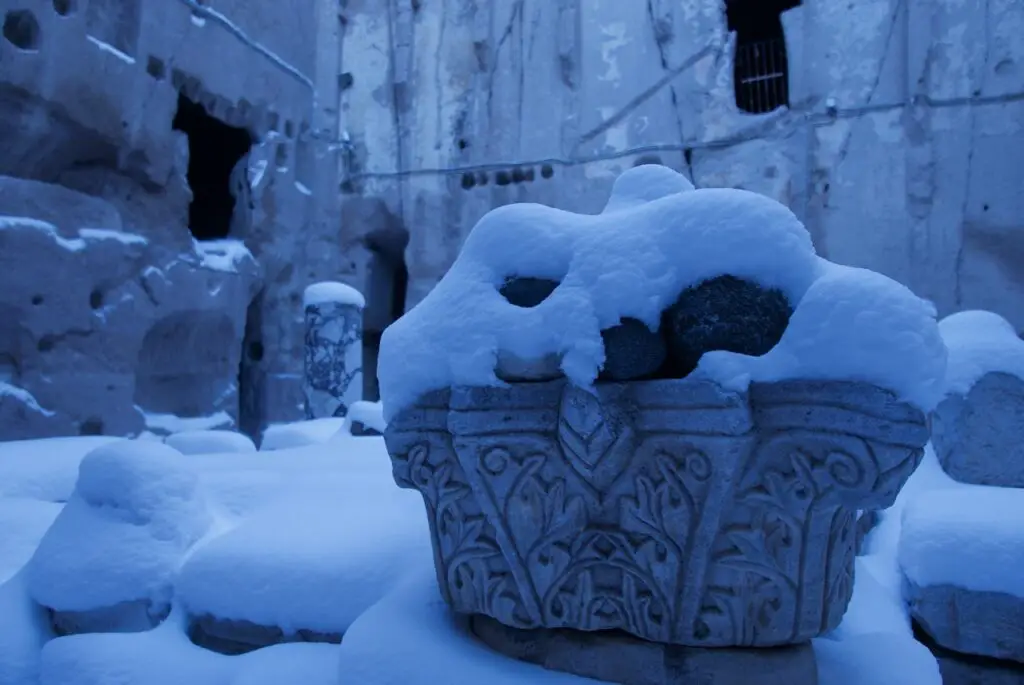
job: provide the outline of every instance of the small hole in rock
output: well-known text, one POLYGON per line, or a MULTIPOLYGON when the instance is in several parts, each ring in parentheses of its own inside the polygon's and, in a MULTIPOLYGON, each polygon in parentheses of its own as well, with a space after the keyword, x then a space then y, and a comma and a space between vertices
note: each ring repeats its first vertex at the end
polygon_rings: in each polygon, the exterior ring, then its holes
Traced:
POLYGON ((102 291, 95 289, 89 294, 89 303, 91 308, 95 310, 101 308, 103 305, 104 297, 102 291))
POLYGON ((986 204, 983 205, 983 211, 987 212, 990 208, 990 205, 986 203, 986 204))
POLYGON ((261 361, 264 357, 264 348, 261 342, 253 342, 248 346, 248 350, 247 352, 250 359, 254 361, 261 361))
POLYGON ((345 72, 339 75, 338 84, 340 91, 344 91, 352 87, 354 83, 354 78, 352 72, 345 72))
POLYGON ((40 26, 33 12, 23 9, 8 11, 5 16, 2 31, 4 38, 21 50, 30 51, 38 50, 41 39, 41 31, 40 26))
POLYGON ((79 427, 79 435, 102 435, 104 431, 104 425, 103 421, 97 418, 89 418, 82 422, 79 427))
POLYGON ((469 146, 468 142, 464 139, 460 138, 457 142, 457 146, 459 150, 464 150, 469 146))
POLYGON ((472 173, 463 173, 461 180, 461 187, 467 190, 472 189, 476 184, 476 179, 472 173))
POLYGON ((76 9, 75 0, 53 0, 53 7, 56 13, 61 16, 70 16, 76 9))
POLYGON ((507 171, 502 170, 496 173, 495 177, 495 181, 496 185, 502 186, 506 186, 510 184, 511 180, 509 175, 507 171))
POLYGON ((517 184, 522 182, 526 179, 523 171, 520 167, 515 167, 512 172, 512 181, 517 184))
POLYGON ((165 63, 160 59, 151 55, 147 59, 147 63, 146 72, 152 77, 157 80, 163 80, 166 75, 165 63))
POLYGON ((542 178, 546 179, 550 179, 554 174, 554 170, 551 164, 543 164, 541 167, 541 174, 542 178))
POLYGON ((48 335, 43 337, 38 341, 37 346, 37 350, 40 352, 49 352, 54 348, 55 344, 55 339, 51 336, 48 335))
POLYGON ((44 297, 38 294, 31 297, 31 303, 37 306, 42 304, 44 301, 44 297))
POLYGON ((545 300, 558 287, 559 282, 548 279, 529 277, 513 277, 507 279, 499 291, 504 298, 512 305, 526 308, 535 307, 545 300))

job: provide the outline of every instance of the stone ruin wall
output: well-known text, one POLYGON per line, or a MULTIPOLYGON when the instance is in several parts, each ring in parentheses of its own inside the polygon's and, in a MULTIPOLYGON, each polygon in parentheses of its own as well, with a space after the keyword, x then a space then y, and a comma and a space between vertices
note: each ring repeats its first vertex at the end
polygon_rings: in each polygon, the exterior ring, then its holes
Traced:
MULTIPOLYGON (((740 113, 734 99, 733 56, 739 33, 730 33, 720 0, 625 2, 618 0, 348 0, 343 8, 341 117, 349 142, 343 161, 343 213, 353 270, 368 269, 377 276, 358 276, 370 305, 390 301, 396 267, 373 233, 407 231, 408 308, 424 296, 451 263, 474 221, 495 206, 527 200, 590 213, 601 209, 615 175, 639 162, 657 160, 689 175, 698 187, 734 186, 766 194, 788 205, 809 226, 820 253, 837 262, 871 268, 901 281, 935 302, 941 315, 963 308, 990 308, 1024 329, 1024 97, 1024 5, 1013 0, 956 2, 949 0, 809 0, 782 13, 789 78, 789 109, 765 114, 740 113)), ((367 315, 367 331, 387 325, 388 311, 367 315)), ((729 0, 738 17, 751 9, 729 0)))
POLYGON ((253 433, 268 421, 302 418, 302 290, 311 282, 332 277, 341 271, 336 198, 337 4, 307 0, 279 4, 241 0, 0 0, 0 216, 10 216, 0 228, 0 380, 8 384, 0 405, 0 439, 76 433, 132 434, 144 429, 143 414, 200 417, 213 414, 253 433), (226 241, 193 243, 189 230, 188 137, 177 129, 180 93, 222 123, 247 131, 256 141, 249 155, 250 204, 238 202, 226 241), (57 227, 54 235, 25 219, 43 220, 57 227), (82 229, 116 230, 139 237, 132 238, 82 229), (236 248, 242 240, 256 260, 236 248))

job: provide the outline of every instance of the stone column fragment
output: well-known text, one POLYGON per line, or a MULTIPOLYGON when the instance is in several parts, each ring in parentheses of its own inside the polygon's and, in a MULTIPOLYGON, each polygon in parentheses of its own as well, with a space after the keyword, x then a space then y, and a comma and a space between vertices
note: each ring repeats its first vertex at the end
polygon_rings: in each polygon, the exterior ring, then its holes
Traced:
POLYGON ((353 403, 362 399, 362 318, 365 301, 361 293, 348 285, 335 282, 321 282, 308 287, 304 292, 305 349, 304 397, 306 419, 344 417, 353 403))

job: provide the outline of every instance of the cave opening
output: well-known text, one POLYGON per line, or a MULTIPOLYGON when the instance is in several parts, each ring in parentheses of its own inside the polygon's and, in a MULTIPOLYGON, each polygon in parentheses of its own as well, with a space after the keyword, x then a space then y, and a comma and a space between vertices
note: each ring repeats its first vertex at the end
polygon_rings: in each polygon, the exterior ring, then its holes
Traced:
POLYGON ((202 105, 179 93, 177 110, 171 128, 185 133, 188 139, 189 159, 186 175, 193 197, 188 209, 189 227, 194 238, 201 241, 223 239, 232 234, 233 216, 237 210, 245 209, 235 204, 249 201, 238 186, 236 167, 248 154, 254 142, 252 135, 245 129, 231 126, 210 115, 202 105))
POLYGON ((393 225, 391 229, 371 234, 366 241, 370 254, 368 288, 364 318, 363 342, 364 398, 371 401, 379 400, 379 389, 376 372, 381 338, 384 330, 405 313, 409 278, 404 252, 409 240, 409 233, 404 229, 393 225))
POLYGON ((737 108, 744 112, 758 114, 770 112, 780 107, 789 105, 789 66, 781 14, 801 4, 800 0, 726 0, 726 14, 728 29, 737 33, 734 60, 734 95, 737 108))

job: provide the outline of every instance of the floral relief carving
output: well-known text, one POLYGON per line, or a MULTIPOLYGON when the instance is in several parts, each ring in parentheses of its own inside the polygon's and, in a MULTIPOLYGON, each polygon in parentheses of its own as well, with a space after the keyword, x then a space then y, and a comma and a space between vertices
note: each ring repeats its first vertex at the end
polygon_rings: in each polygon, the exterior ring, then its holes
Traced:
POLYGON ((448 412, 449 420, 429 431, 398 420, 386 435, 398 484, 422 492, 430 519, 443 595, 458 612, 485 614, 518 628, 620 629, 651 641, 702 646, 763 646, 801 642, 833 628, 843 616, 852 591, 855 509, 888 505, 917 463, 927 437, 923 416, 894 403, 896 419, 858 409, 863 396, 878 404, 878 388, 853 384, 778 384, 741 402, 727 392, 710 405, 707 391, 674 394, 668 400, 620 389, 597 394, 566 386, 558 393, 545 383, 490 390, 448 412), (837 398, 847 422, 839 433, 790 419, 837 398), (514 407, 515 428, 503 432, 494 427, 504 425, 514 407))

